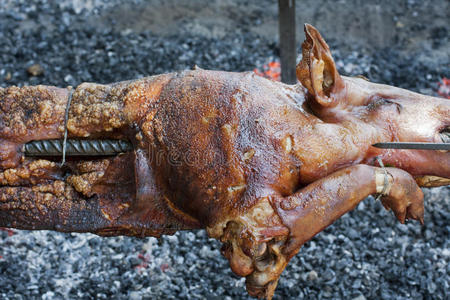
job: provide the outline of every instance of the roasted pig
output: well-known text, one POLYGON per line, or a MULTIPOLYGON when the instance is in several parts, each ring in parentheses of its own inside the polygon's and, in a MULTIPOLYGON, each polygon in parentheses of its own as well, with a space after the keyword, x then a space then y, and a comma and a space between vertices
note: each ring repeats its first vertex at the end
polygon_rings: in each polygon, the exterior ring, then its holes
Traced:
POLYGON ((205 228, 210 236, 223 242, 222 252, 237 275, 246 277, 246 288, 252 296, 270 299, 274 293, 280 274, 302 245, 370 195, 379 195, 382 202, 402 222, 409 218, 423 222, 423 194, 419 186, 447 185, 450 181, 450 153, 446 151, 379 149, 371 145, 381 142, 419 142, 448 143, 450 139, 450 100, 422 95, 386 85, 376 84, 363 79, 340 76, 327 45, 314 26, 306 25, 302 60, 297 67, 298 85, 287 85, 260 77, 252 73, 233 73, 198 69, 155 76, 137 80, 110 84, 83 83, 75 88, 60 88, 48 86, 9 87, 0 89, 0 226, 32 230, 45 229, 66 232, 91 232, 103 236, 126 235, 142 237, 169 234, 182 230, 205 228), (31 141, 62 140, 66 131, 68 140, 80 140, 86 143, 102 140, 124 141, 132 147, 118 154, 102 156, 68 156, 62 166, 59 154, 45 157, 26 155, 25 145, 31 141))

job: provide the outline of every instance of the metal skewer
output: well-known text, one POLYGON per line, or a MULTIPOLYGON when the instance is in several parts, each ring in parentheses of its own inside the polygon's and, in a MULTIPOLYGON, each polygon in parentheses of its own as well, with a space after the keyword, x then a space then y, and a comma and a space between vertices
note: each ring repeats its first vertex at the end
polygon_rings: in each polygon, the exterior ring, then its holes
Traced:
MULTIPOLYGON (((123 140, 84 140, 68 139, 66 145, 66 150, 65 152, 67 156, 111 156, 126 152, 132 151, 133 147, 130 142, 123 140)), ((64 152, 63 145, 63 140, 40 140, 28 142, 23 146, 23 151, 26 156, 62 156, 64 152)), ((372 146, 383 149, 403 149, 426 150, 450 150, 450 143, 440 143, 400 142, 386 142, 382 143, 377 143, 372 146)))
MULTIPOLYGON (((122 140, 84 140, 68 139, 66 143, 66 148, 65 150, 66 156, 110 156, 134 150, 130 142, 122 140)), ((62 156, 64 152, 63 145, 63 140, 40 140, 28 142, 24 145, 23 150, 26 156, 62 156)))
POLYGON ((383 143, 377 143, 373 145, 375 147, 385 149, 405 149, 426 150, 450 150, 450 143, 433 143, 411 142, 385 142, 383 143))
POLYGON ((296 71, 296 58, 297 56, 295 30, 296 32, 295 21, 295 0, 278 0, 279 16, 279 41, 281 64, 281 76, 282 82, 289 84, 294 84, 297 82, 296 71))

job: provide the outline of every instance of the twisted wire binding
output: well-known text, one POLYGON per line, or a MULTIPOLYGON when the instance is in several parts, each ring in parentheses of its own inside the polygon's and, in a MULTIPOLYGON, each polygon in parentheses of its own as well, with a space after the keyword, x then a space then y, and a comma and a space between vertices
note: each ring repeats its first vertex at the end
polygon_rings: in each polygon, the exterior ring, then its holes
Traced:
POLYGON ((65 111, 64 128, 64 132, 62 148, 62 160, 60 165, 61 167, 64 165, 65 161, 66 153, 66 149, 67 145, 66 145, 68 133, 67 122, 68 122, 69 110, 71 105, 72 97, 73 99, 74 90, 72 87, 68 87, 69 89, 69 94, 67 103, 65 111))
POLYGON ((64 140, 41 140, 28 142, 24 146, 24 152, 26 156, 61 156, 65 153, 68 156, 108 156, 115 155, 133 150, 133 147, 130 142, 123 140, 83 140, 67 139, 65 144, 66 146, 64 150, 64 140))
POLYGON ((388 174, 383 162, 379 155, 378 157, 377 155, 376 159, 378 162, 384 173, 384 179, 383 188, 381 192, 377 197, 376 199, 377 201, 381 199, 381 197, 386 195, 386 192, 389 186, 388 174))

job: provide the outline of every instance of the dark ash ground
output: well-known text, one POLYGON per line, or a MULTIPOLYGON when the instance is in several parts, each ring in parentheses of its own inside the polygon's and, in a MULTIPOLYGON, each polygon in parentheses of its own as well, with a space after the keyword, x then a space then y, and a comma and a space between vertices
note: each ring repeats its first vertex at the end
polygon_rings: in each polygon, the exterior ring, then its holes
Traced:
MULTIPOLYGON (((188 68, 196 64, 203 68, 236 71, 251 70, 277 57, 278 51, 270 32, 276 24, 274 1, 232 1, 210 1, 213 8, 205 5, 206 1, 179 1, 184 5, 176 5, 174 1, 153 1, 152 5, 135 0, 121 6, 121 1, 89 0, 85 1, 5 0, 0 3, 0 86, 42 84, 64 86, 89 81, 106 83, 188 68), (33 64, 42 65, 43 75, 31 77, 26 69, 33 64), (146 19, 144 26, 135 20, 146 19), (230 26, 229 19, 237 23, 230 26), (197 11, 201 18, 195 18, 197 11)), ((61 234, 53 232, 17 232, 12 236, 0 231, 0 298, 5 299, 231 299, 248 299, 243 280, 233 275, 225 259, 220 255, 218 242, 207 238, 204 231, 179 233, 159 239, 103 238, 88 234, 61 234)), ((426 191, 425 227, 413 222, 403 226, 374 199, 369 198, 303 247, 284 272, 277 289, 275 299, 447 299, 450 283, 450 187, 426 191)), ((315 1, 316 5, 303 11, 313 16, 309 22, 321 29, 333 50, 340 71, 348 76, 362 74, 374 81, 386 83, 434 95, 439 78, 449 77, 449 34, 441 19, 448 18, 448 3, 444 1, 397 1, 389 9, 385 8, 386 1, 375 1, 358 16, 357 4, 365 1, 342 1, 334 13, 344 15, 352 7, 355 20, 346 19, 335 26, 337 33, 331 38, 330 1, 315 1), (395 29, 364 27, 367 19, 375 18, 366 12, 381 10, 378 24, 393 24, 395 29), (346 28, 353 36, 344 35, 346 28)))

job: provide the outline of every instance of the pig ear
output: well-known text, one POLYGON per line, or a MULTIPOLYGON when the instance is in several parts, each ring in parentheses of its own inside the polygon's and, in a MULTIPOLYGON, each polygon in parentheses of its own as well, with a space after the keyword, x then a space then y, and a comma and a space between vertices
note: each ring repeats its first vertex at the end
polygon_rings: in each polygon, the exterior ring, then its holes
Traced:
POLYGON ((321 105, 327 107, 332 107, 338 104, 338 100, 339 93, 344 87, 343 81, 337 70, 329 48, 325 41, 315 27, 305 23, 304 29, 306 38, 302 45, 302 52, 303 56, 301 62, 297 65, 296 70, 297 77, 304 87, 306 87, 309 93, 314 96, 317 102, 321 105))

